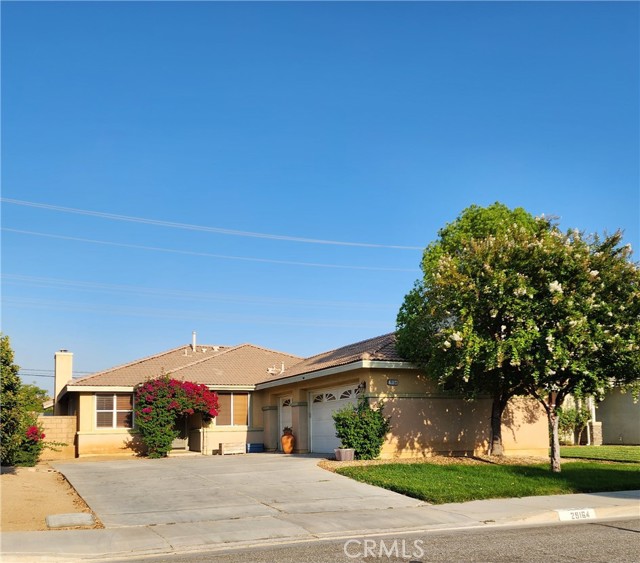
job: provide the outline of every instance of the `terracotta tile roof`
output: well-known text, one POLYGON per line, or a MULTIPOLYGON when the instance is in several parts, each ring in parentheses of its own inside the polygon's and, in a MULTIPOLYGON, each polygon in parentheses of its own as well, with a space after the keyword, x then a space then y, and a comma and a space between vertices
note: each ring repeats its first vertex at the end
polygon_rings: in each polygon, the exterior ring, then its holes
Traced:
POLYGON ((286 370, 282 377, 284 378, 348 364, 363 360, 394 361, 398 362, 407 361, 400 357, 395 348, 395 332, 365 340, 307 358, 286 370))
POLYGON ((169 374, 177 379, 187 380, 214 386, 253 385, 288 378, 293 376, 348 364, 363 360, 394 361, 404 361, 395 350, 395 334, 391 333, 345 346, 304 359, 293 355, 275 351, 249 344, 234 346, 197 346, 195 353, 189 344, 162 353, 109 369, 75 381, 70 385, 77 386, 113 386, 132 387, 148 379, 156 377, 163 373, 169 374))
POLYGON ((261 380, 270 379, 267 369, 276 366, 279 374, 282 363, 291 365, 300 361, 300 357, 274 351, 247 344, 237 346, 197 346, 195 352, 187 345, 100 372, 73 382, 72 386, 118 386, 131 387, 150 378, 154 378, 164 373, 169 374, 178 379, 189 380, 207 384, 232 385, 243 385, 254 384, 261 380))
POLYGON ((174 378, 192 381, 209 385, 253 385, 273 378, 270 374, 270 370, 275 374, 279 375, 282 369, 300 362, 300 357, 263 348, 250 344, 244 344, 225 350, 207 360, 194 363, 178 369, 171 374, 174 378))

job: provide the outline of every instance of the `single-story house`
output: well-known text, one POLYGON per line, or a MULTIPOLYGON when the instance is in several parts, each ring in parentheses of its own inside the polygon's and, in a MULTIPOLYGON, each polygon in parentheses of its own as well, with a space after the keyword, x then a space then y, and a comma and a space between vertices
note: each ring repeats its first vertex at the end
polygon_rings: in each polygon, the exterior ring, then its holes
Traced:
MULTIPOLYGON (((490 399, 468 401, 441 390, 417 368, 399 356, 395 347, 395 335, 390 333, 306 358, 247 344, 232 346, 197 345, 194 337, 192 343, 72 381, 72 354, 64 350, 55 354, 56 392, 56 415, 73 415, 77 418, 76 454, 80 456, 137 451, 140 446, 136 433, 133 412, 133 392, 135 385, 163 374, 182 380, 204 384, 219 394, 220 414, 207 423, 196 413, 180 422, 180 438, 174 442, 174 448, 210 454, 219 451, 219 444, 234 443, 256 444, 267 451, 278 451, 283 427, 292 427, 296 440, 295 453, 331 453, 339 445, 331 415, 334 411, 363 397, 373 404, 383 401, 385 414, 391 416, 391 429, 382 450, 382 457, 421 457, 436 454, 467 455, 486 453, 489 441, 490 399)), ((503 421, 503 441, 507 455, 546 455, 549 442, 545 413, 532 401, 517 399, 509 405, 503 421)))

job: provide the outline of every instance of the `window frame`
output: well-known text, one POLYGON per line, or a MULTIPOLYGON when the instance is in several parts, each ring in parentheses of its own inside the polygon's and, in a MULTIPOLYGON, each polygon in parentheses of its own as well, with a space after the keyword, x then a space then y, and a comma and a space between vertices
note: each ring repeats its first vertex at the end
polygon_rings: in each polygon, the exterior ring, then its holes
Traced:
POLYGON ((94 393, 95 428, 98 430, 131 430, 135 428, 135 395, 132 393, 120 392, 108 393, 104 392, 94 393), (107 410, 102 409, 98 409, 98 396, 107 397, 111 397, 113 402, 112 404, 112 408, 107 410), (111 413, 112 417, 111 426, 100 426, 98 422, 98 413, 111 413), (131 408, 126 410, 118 409, 118 396, 129 396, 131 399, 131 408), (118 413, 130 413, 131 417, 131 422, 130 426, 118 426, 118 413))
POLYGON ((229 397, 230 410, 229 414, 230 420, 230 424, 219 424, 217 416, 214 420, 216 427, 224 428, 225 427, 245 427, 249 428, 251 425, 251 393, 247 391, 237 391, 239 392, 230 391, 228 392, 217 392, 219 397, 224 395, 229 397), (245 395, 247 399, 246 407, 247 411, 246 424, 234 424, 234 395, 245 395))

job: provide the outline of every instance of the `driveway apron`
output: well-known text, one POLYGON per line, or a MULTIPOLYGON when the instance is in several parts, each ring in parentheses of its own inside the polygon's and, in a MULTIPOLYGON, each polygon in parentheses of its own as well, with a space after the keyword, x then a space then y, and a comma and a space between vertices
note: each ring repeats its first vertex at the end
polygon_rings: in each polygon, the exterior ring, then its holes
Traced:
POLYGON ((64 475, 107 528, 112 528, 251 519, 276 519, 294 524, 306 518, 339 513, 343 519, 350 511, 355 516, 363 510, 403 509, 423 505, 420 501, 349 479, 319 468, 317 458, 274 454, 248 454, 235 456, 213 456, 92 462, 56 463, 54 467, 64 475))

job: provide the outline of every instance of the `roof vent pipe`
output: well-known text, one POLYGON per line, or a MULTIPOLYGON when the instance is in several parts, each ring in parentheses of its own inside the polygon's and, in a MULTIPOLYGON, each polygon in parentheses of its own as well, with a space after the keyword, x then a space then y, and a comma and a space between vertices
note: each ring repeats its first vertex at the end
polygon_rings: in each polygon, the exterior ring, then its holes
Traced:
POLYGON ((194 353, 196 350, 196 331, 193 331, 192 334, 192 349, 194 353))

